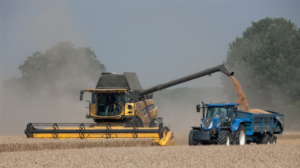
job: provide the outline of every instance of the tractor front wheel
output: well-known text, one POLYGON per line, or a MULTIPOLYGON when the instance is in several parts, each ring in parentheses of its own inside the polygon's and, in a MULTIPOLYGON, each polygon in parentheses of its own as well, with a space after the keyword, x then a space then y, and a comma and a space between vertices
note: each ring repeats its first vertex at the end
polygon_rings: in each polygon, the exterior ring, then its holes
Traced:
POLYGON ((230 132, 226 130, 221 130, 219 133, 217 140, 217 143, 221 145, 225 145, 229 146, 230 144, 230 139, 231 135, 230 137, 230 132))
POLYGON ((197 142, 193 140, 193 134, 195 131, 196 130, 191 130, 189 134, 189 136, 188 140, 189 146, 193 146, 197 145, 197 142))

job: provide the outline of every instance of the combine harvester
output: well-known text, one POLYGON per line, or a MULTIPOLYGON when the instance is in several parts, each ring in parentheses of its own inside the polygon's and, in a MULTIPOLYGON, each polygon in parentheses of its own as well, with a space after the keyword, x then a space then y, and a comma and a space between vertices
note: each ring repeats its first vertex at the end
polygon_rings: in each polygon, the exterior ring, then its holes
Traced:
POLYGON ((276 112, 270 111, 265 111, 265 113, 254 113, 237 110, 238 103, 223 103, 219 104, 209 103, 204 104, 202 101, 203 106, 197 105, 197 112, 200 112, 201 107, 203 109, 202 118, 202 124, 198 127, 193 127, 189 134, 189 145, 199 145, 212 144, 229 145, 233 144, 240 145, 250 144, 252 142, 259 144, 276 144, 277 137, 273 134, 282 134, 284 127, 284 115, 276 112))
POLYGON ((24 131, 28 138, 57 138, 61 139, 72 138, 90 139, 113 138, 117 139, 122 138, 146 138, 155 140, 157 145, 165 146, 174 145, 174 136, 172 131, 168 127, 164 126, 160 117, 157 118, 157 108, 154 104, 153 99, 153 93, 160 90, 191 80, 220 71, 229 76, 234 73, 224 64, 218 66, 162 84, 143 90, 135 73, 125 73, 122 75, 118 75, 114 73, 102 73, 99 79, 95 89, 88 89, 80 91, 80 100, 82 100, 84 92, 91 92, 91 101, 89 101, 89 112, 86 116, 86 118, 91 118, 96 122, 86 124, 80 123, 76 124, 68 123, 29 123, 24 131))

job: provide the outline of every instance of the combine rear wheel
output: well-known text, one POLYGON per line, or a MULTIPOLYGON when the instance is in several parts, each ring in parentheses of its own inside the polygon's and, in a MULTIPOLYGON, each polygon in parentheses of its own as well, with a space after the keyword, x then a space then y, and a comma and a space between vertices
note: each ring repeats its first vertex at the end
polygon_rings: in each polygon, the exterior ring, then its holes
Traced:
POLYGON ((230 144, 230 132, 226 130, 221 130, 219 133, 217 140, 217 143, 221 145, 225 145, 229 146, 230 144))
POLYGON ((234 140, 235 144, 240 145, 245 145, 246 143, 246 133, 244 125, 240 125, 239 129, 235 132, 234 136, 234 140))
POLYGON ((190 146, 194 146, 197 145, 197 142, 193 140, 193 134, 195 130, 191 130, 189 134, 189 137, 188 142, 190 146))

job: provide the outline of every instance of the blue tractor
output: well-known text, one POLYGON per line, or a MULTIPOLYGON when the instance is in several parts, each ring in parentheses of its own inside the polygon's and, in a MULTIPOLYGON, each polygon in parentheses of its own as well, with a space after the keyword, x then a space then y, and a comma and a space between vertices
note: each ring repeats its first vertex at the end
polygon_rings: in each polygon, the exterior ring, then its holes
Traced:
POLYGON ((277 137, 273 134, 282 134, 283 131, 284 115, 276 112, 271 111, 267 111, 268 114, 257 113, 253 113, 241 111, 237 109, 238 104, 234 103, 208 103, 204 104, 202 101, 202 107, 199 105, 196 106, 198 112, 200 112, 203 108, 202 119, 201 117, 202 123, 199 127, 193 127, 189 134, 189 145, 201 145, 212 144, 229 145, 233 144, 242 145, 248 144, 252 142, 260 144, 276 144, 277 137))

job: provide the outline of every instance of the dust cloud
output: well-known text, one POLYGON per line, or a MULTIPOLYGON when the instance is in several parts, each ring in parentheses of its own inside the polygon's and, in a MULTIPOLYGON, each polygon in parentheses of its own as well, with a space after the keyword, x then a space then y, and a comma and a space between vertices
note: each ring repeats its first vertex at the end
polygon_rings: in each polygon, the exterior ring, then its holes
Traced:
MULTIPOLYGON (((49 62, 59 62, 62 64, 57 67, 50 67, 53 65, 47 65, 48 69, 39 70, 31 69, 34 73, 35 81, 26 79, 26 86, 19 83, 27 75, 22 72, 23 76, 19 78, 13 77, 6 86, 1 88, 0 109, 0 135, 24 135, 24 129, 28 123, 43 123, 41 122, 57 123, 61 122, 66 123, 73 123, 94 122, 90 119, 86 119, 85 116, 88 111, 87 107, 88 103, 84 101, 79 102, 79 95, 80 89, 94 88, 95 84, 87 80, 92 76, 96 76, 97 80, 101 73, 93 74, 88 73, 91 66, 91 61, 84 58, 84 56, 89 54, 84 53, 85 48, 81 48, 81 54, 76 55, 71 52, 64 54, 59 54, 64 48, 57 48, 47 52, 46 50, 58 43, 64 41, 70 41, 74 44, 81 46, 85 46, 85 40, 74 24, 71 11, 68 8, 67 4, 62 2, 48 5, 41 9, 39 14, 27 20, 24 26, 24 32, 11 41, 17 45, 21 43, 27 46, 37 46, 36 50, 44 53, 36 52, 34 57, 42 58, 36 61, 37 64, 47 58, 49 62), (64 60, 60 58, 61 55, 66 56, 64 60), (43 53, 45 57, 38 57, 43 53), (44 73, 51 71, 52 74, 44 73)), ((86 92, 84 99, 90 100, 90 94, 86 92)))
MULTIPOLYGON (((1 136, 8 135, 24 135, 24 131, 28 123, 83 123, 94 122, 85 118, 88 111, 89 110, 84 107, 88 107, 88 103, 79 101, 79 90, 73 94, 69 92, 62 92, 58 95, 52 94, 51 93, 44 95, 43 94, 37 95, 33 95, 23 90, 16 90, 18 91, 11 90, 7 90, 1 94, 1 111, 0 126, 1 130, 0 134, 1 136), (77 96, 74 95, 77 93, 77 96)), ((84 94, 85 99, 90 99, 89 94, 84 94)))

